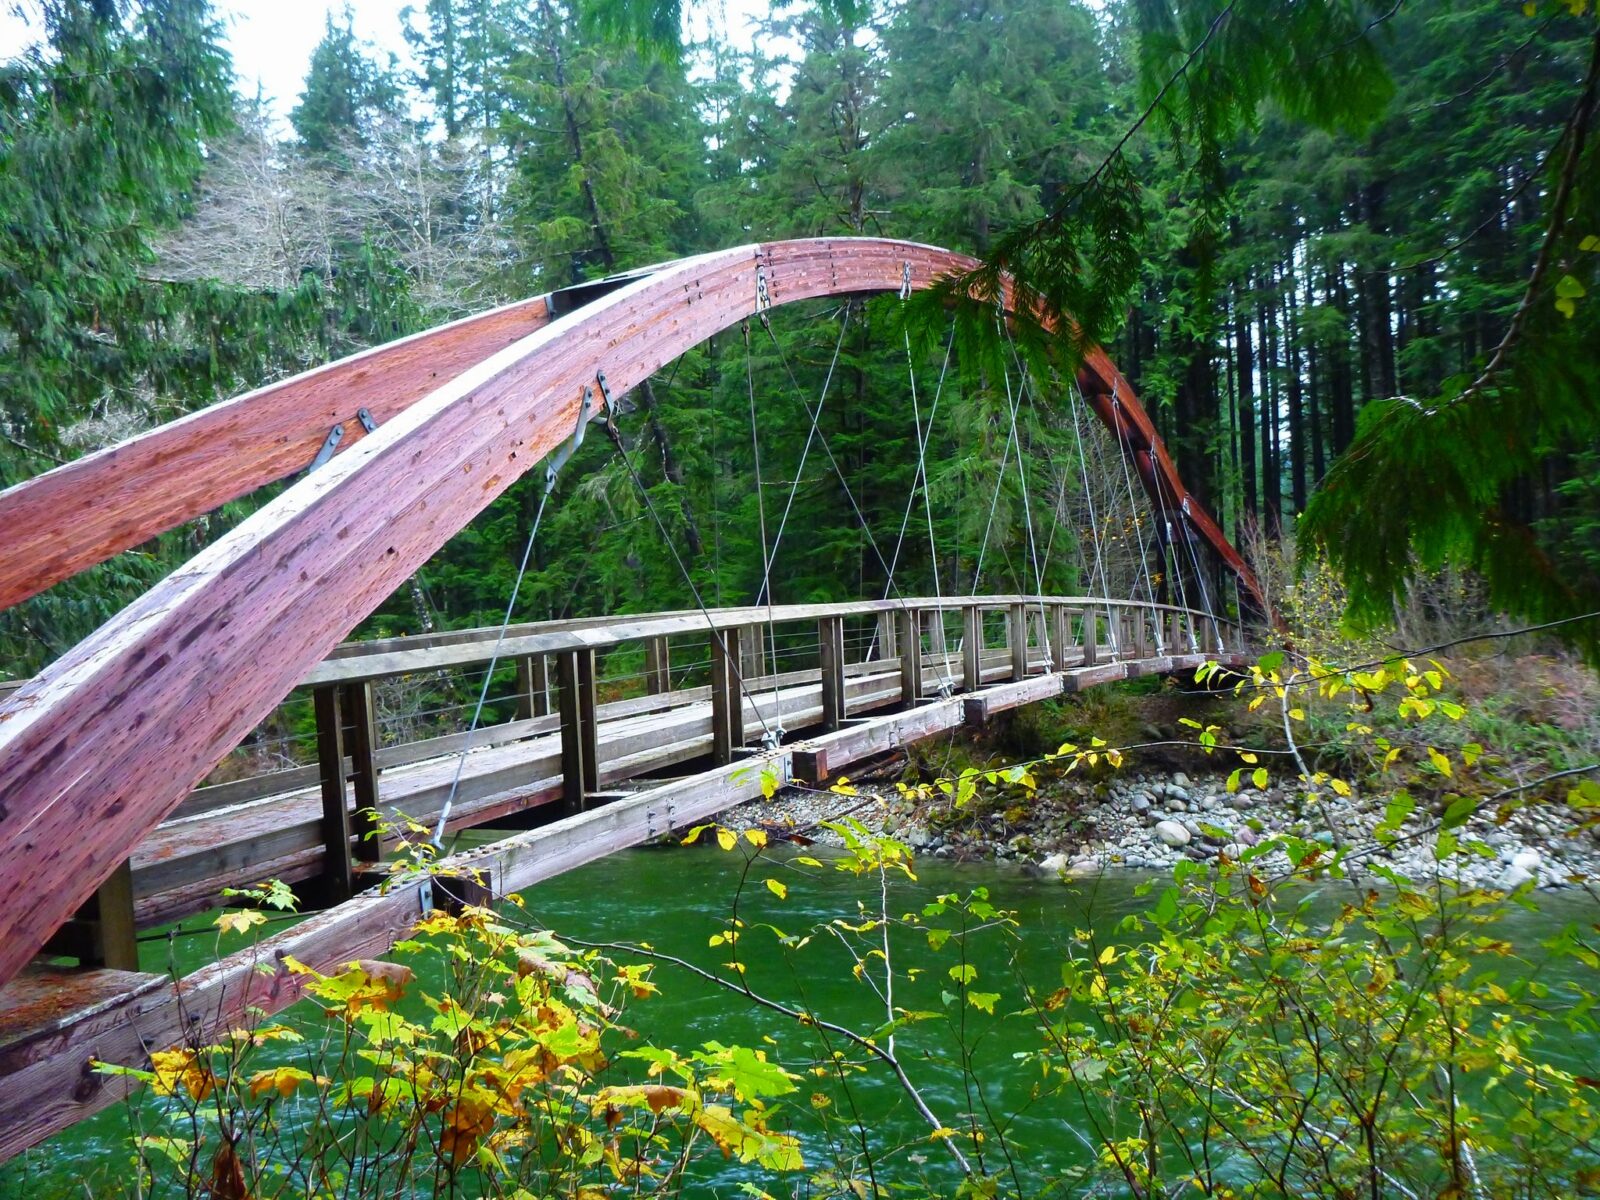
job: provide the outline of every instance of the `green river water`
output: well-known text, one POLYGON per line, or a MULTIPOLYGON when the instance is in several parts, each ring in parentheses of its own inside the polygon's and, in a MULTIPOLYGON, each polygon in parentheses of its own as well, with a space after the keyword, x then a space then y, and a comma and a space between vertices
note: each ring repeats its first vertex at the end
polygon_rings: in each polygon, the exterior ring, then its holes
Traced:
MULTIPOLYGON (((724 955, 707 948, 707 938, 725 922, 740 857, 711 851, 647 849, 621 853, 526 891, 527 917, 586 941, 639 941, 711 965, 724 955)), ((909 912, 939 893, 986 887, 996 906, 1015 911, 1021 926, 1016 942, 977 941, 979 980, 999 980, 1013 951, 1023 971, 1042 988, 1056 985, 1058 961, 1075 928, 1092 927, 1110 939, 1118 922, 1152 903, 1134 890, 1143 877, 1123 872, 1065 885, 992 864, 960 865, 932 859, 917 863, 918 879, 893 883, 890 912, 909 912)), ((1036 1044, 1027 1021, 990 1022, 973 1061, 982 1095, 967 1097, 960 1072, 941 1057, 949 1032, 925 1026, 902 1034, 898 1050, 936 1112, 958 1125, 957 1115, 978 1103, 1014 1119, 1010 1132, 1036 1170, 1052 1173, 1086 1157, 1085 1145, 1073 1131, 1083 1118, 1059 1097, 1036 1107, 1027 1102, 1037 1069, 1025 1070, 1014 1056, 1036 1044)), ((654 975, 663 994, 629 1009, 626 1021, 650 1043, 689 1050, 709 1041, 763 1046, 792 1066, 815 1058, 816 1042, 782 1017, 753 1009, 744 1001, 664 965, 654 975)), ((0 1167, 0 1199, 129 1194, 130 1135, 127 1109, 118 1105, 0 1167)), ((851 975, 849 958, 825 937, 795 960, 756 950, 771 944, 752 932, 746 945, 752 984, 865 1032, 883 1018, 881 1002, 851 975)), ((790 896, 781 902, 758 885, 746 896, 746 921, 770 921, 792 932, 877 902, 875 882, 832 870, 784 873, 790 896)), ((895 1174, 902 1179, 927 1172, 946 1184, 948 1165, 887 1071, 875 1070, 853 1077, 852 1095, 880 1147, 908 1143, 895 1174)), ((1580 892, 1540 896, 1540 912, 1511 912, 1500 931, 1526 953, 1529 972, 1581 971, 1569 961, 1543 966, 1537 943, 1569 921, 1593 925, 1600 910, 1580 892)), ((951 958, 908 936, 895 945, 899 965, 927 968, 894 997, 897 1005, 938 1010, 951 958)), ((174 941, 180 970, 193 970, 217 951, 214 937, 204 934, 174 941)), ((1600 1064, 1600 1045, 1559 1046, 1564 1065, 1593 1073, 1600 1064)), ((694 1188, 695 1195, 735 1196, 741 1175, 733 1171, 694 1188)), ((168 943, 148 943, 149 969, 164 969, 168 943)), ((830 1155, 814 1133, 805 1148, 809 1166, 830 1155)), ((764 1184, 780 1196, 788 1190, 770 1177, 764 1184)), ((800 1104, 810 1089, 801 1083, 800 1104)))

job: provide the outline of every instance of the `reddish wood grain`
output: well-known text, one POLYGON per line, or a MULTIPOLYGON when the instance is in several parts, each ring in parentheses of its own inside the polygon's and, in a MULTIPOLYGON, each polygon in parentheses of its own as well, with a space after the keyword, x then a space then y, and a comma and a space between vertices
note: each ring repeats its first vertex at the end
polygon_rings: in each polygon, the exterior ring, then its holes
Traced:
POLYGON ((380 426, 455 375, 544 325, 550 317, 547 298, 539 296, 474 316, 328 364, 205 409, 0 491, 0 530, 6 531, 6 553, 0 560, 0 610, 9 607, 109 557, 307 466, 335 424, 345 426, 339 452, 347 452, 365 433, 356 413, 364 406, 380 426))
MULTIPOLYGON (((916 289, 973 261, 936 248, 877 239, 818 239, 745 247, 675 262, 575 313, 550 323, 444 382, 213 544, 15 694, 0 711, 0 906, 12 923, 0 947, 0 983, 12 977, 112 869, 332 647, 454 533, 572 433, 583 391, 603 369, 615 395, 634 387, 685 350, 752 313, 761 271, 774 305, 828 295, 899 290, 906 265, 916 289)), ((392 385, 374 374, 363 385, 373 396, 392 385)), ((1130 390, 1123 407, 1143 418, 1130 390)), ((56 511, 47 524, 71 524, 56 511)))

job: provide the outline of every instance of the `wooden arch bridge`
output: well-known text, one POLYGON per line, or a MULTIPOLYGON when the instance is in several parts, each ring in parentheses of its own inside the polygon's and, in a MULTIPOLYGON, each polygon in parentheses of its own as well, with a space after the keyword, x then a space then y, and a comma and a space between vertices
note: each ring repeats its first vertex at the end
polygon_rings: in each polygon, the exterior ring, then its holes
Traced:
MULTIPOLYGON (((233 499, 316 467, 34 678, 0 693, 0 1159, 124 1096, 125 1081, 93 1073, 90 1060, 142 1064, 151 1050, 236 1024, 248 1008, 278 1010, 300 995, 286 956, 320 968, 383 954, 447 888, 436 879, 365 888, 393 841, 371 833, 394 810, 449 835, 475 825, 518 823, 523 832, 446 858, 444 866, 502 895, 626 846, 647 842, 762 793, 763 779, 821 781, 854 763, 1007 709, 1105 682, 1239 658, 1243 630, 1214 603, 1170 605, 1104 595, 938 595, 815 605, 770 605, 568 620, 340 644, 363 619, 515 480, 541 464, 552 474, 591 420, 612 421, 614 401, 707 337, 769 308, 812 298, 916 291, 975 263, 934 247, 872 238, 775 242, 704 255, 526 300, 324 366, 194 414, 0 492, 0 609, 233 499), (139 969, 139 931, 215 907, 223 889, 282 878, 327 907, 286 931, 180 981, 139 969), (425 673, 484 670, 516 663, 516 714, 505 722, 385 744, 373 698, 382 681, 425 673), (310 695, 316 718, 316 762, 208 785, 214 767, 293 694, 310 695), (620 687, 604 671, 611 661, 644 664, 620 687)), ((1083 356, 1076 386, 1131 465, 1151 506, 1261 599, 1251 572, 1183 482, 1135 393, 1098 348, 1083 356)))

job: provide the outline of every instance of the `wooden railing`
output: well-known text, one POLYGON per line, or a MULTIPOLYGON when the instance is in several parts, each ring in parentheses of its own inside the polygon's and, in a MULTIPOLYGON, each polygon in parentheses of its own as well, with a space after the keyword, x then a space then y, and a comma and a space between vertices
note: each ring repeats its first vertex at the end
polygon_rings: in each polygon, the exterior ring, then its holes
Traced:
MULTIPOLYGON (((56 950, 112 965, 134 961, 133 930, 209 908, 222 887, 251 883, 268 873, 292 882, 313 881, 314 900, 334 904, 352 895, 394 842, 382 836, 386 809, 432 823, 452 796, 450 832, 535 811, 554 818, 614 799, 627 780, 695 760, 719 766, 801 730, 837 731, 861 715, 979 691, 998 682, 1062 673, 1067 691, 1124 676, 1176 670, 1239 648, 1244 634, 1236 623, 1184 608, 1095 598, 988 595, 688 611, 525 624, 343 644, 316 667, 285 704, 310 702, 315 724, 315 761, 197 788, 53 944, 56 950), (380 735, 380 690, 385 681, 408 676, 450 682, 452 672, 471 672, 471 699, 490 661, 514 680, 513 693, 497 697, 485 724, 386 745, 380 735), (475 755, 460 774, 445 767, 470 748, 475 755)), ((793 755, 799 773, 826 774, 817 758, 801 748, 793 755)))

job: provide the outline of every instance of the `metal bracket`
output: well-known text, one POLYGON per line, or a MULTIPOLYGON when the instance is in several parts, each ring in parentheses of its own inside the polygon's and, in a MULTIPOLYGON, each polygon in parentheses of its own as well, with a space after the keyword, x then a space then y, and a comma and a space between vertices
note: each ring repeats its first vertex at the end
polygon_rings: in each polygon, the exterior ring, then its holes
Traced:
POLYGON ((756 273, 756 314, 764 326, 770 325, 767 314, 772 305, 767 279, 764 266, 758 265, 756 273))
POLYGON ((344 425, 340 423, 333 426, 328 433, 322 445, 306 469, 307 475, 325 464, 330 460, 341 441, 344 435, 344 425))
POLYGON ((908 299, 912 293, 912 278, 911 265, 908 260, 902 263, 902 279, 899 297, 902 300, 908 299))
POLYGON ((787 731, 780 726, 763 731, 760 741, 763 751, 775 751, 781 746, 783 737, 787 731))
POLYGON ((597 372, 597 383, 604 402, 605 414, 605 426, 608 438, 620 446, 620 439, 615 419, 616 409, 605 374, 603 370, 597 372))
POLYGON ((431 914, 434 910, 434 898, 433 883, 431 878, 424 878, 418 886, 418 897, 420 905, 421 915, 426 916, 431 914))
POLYGON ((378 424, 366 407, 362 407, 358 409, 357 418, 366 433, 373 433, 378 429, 378 424))
MULTIPOLYGON (((588 422, 592 414, 593 404, 593 390, 586 385, 583 390, 577 422, 572 438, 557 449, 546 463, 545 473, 546 483, 545 492, 547 496, 553 490, 559 471, 581 445, 588 422)), ((604 383, 602 374, 602 388, 604 383)))

